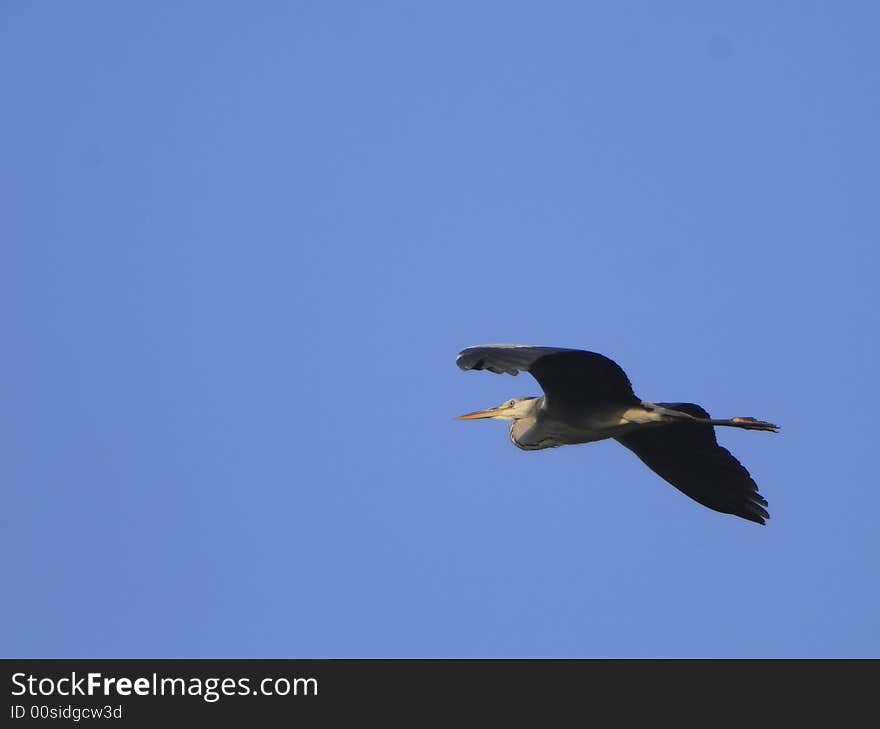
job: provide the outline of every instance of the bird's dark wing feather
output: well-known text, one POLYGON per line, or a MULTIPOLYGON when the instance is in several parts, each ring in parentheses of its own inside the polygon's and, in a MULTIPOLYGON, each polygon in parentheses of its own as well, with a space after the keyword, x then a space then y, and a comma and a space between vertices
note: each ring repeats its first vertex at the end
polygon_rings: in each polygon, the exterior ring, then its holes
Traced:
MULTIPOLYGON (((632 451, 652 470, 689 497, 714 510, 735 515, 763 525, 770 514, 766 511, 767 501, 759 494, 757 485, 748 472, 728 450, 717 444, 713 426, 688 423, 679 423, 643 429, 615 439, 632 451)), ((688 403, 657 403, 663 407, 680 411, 699 417, 708 418, 708 413, 700 406, 688 403)))
POLYGON ((527 371, 537 359, 552 353, 569 352, 578 350, 550 347, 509 344, 489 344, 466 348, 457 355, 456 364, 463 370, 488 370, 497 374, 504 373, 514 375, 521 371, 527 371))
POLYGON ((597 402, 638 403, 626 374, 614 361, 600 354, 581 350, 521 345, 484 345, 467 348, 458 355, 457 364, 463 370, 487 370, 497 373, 516 374, 520 371, 527 371, 535 377, 551 404, 555 399, 568 405, 584 405, 597 402))

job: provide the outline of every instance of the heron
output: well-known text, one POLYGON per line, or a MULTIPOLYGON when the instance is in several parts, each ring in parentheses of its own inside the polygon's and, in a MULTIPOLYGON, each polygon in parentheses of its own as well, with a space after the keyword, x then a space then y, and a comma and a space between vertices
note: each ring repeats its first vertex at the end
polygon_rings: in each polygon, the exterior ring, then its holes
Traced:
POLYGON ((714 427, 723 426, 759 431, 778 432, 778 426, 752 417, 712 418, 703 407, 692 403, 655 403, 637 398, 626 373, 615 361, 599 353, 578 349, 510 344, 490 344, 469 347, 460 352, 456 361, 461 370, 487 370, 494 373, 515 375, 524 370, 533 376, 543 391, 543 396, 513 398, 496 407, 459 416, 458 420, 495 419, 510 421, 509 436, 515 447, 530 451, 613 438, 636 455, 650 469, 693 500, 709 508, 763 525, 769 517, 768 503, 745 467, 725 448, 717 443, 714 427))

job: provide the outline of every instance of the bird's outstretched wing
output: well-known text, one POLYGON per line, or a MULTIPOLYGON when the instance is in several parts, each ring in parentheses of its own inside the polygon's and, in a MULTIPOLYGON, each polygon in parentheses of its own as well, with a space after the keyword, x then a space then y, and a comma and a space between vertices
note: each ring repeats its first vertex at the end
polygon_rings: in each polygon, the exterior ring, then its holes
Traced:
POLYGON ((582 406, 600 402, 611 402, 623 404, 639 402, 625 373, 614 361, 598 353, 573 349, 523 345, 496 344, 471 347, 464 350, 457 356, 457 365, 464 370, 484 370, 515 375, 520 371, 527 371, 534 376, 542 388, 550 403, 556 400, 568 406, 582 406))
MULTIPOLYGON (((756 484, 748 472, 728 450, 717 444, 713 426, 688 423, 682 423, 639 430, 615 439, 632 451, 652 470, 692 499, 716 511, 732 514, 763 525, 769 514, 766 509, 768 502, 760 495, 756 484)), ((708 413, 698 405, 687 403, 657 403, 663 407, 680 411, 698 417, 709 418, 708 413)))

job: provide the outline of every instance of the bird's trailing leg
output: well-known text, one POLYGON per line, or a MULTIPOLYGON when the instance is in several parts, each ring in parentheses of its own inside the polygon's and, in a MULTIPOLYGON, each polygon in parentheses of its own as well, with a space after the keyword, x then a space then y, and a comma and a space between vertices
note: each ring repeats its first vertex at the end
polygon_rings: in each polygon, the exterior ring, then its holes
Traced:
POLYGON ((707 419, 704 421, 714 426, 725 426, 736 427, 751 430, 756 430, 773 432, 777 432, 779 428, 777 425, 750 417, 735 417, 730 419, 707 419))
MULTIPOLYGON (((667 422, 676 420, 695 422, 715 426, 737 427, 742 429, 775 432, 779 431, 779 426, 768 422, 759 420, 752 417, 736 417, 728 419, 718 419, 696 415, 669 407, 643 401, 642 405, 655 417, 659 415, 661 419, 667 422)), ((701 408, 696 407, 697 412, 706 412, 701 408)))

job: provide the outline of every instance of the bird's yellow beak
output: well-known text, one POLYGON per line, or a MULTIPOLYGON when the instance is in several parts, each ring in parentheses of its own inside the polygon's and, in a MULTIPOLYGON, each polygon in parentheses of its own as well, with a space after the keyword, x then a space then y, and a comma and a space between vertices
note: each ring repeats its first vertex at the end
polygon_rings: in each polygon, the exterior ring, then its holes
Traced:
POLYGON ((497 417, 502 409, 500 408, 492 408, 486 410, 478 411, 458 416, 457 419, 462 420, 470 420, 497 417))

